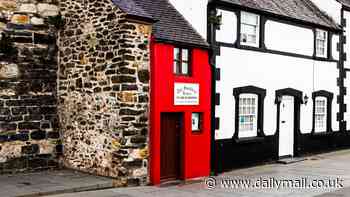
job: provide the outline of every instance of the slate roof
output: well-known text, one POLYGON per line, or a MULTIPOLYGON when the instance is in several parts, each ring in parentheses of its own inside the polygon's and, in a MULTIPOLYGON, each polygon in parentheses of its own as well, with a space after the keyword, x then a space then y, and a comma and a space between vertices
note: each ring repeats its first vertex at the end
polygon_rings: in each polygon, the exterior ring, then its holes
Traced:
POLYGON ((348 7, 350 7, 350 0, 336 0, 339 2, 344 5, 348 7))
POLYGON ((152 19, 152 15, 145 11, 142 7, 143 6, 138 5, 134 0, 112 0, 112 2, 116 5, 122 10, 128 14, 134 16, 142 17, 143 18, 152 19))
POLYGON ((112 0, 116 5, 124 11, 131 15, 142 17, 145 16, 149 19, 150 17, 155 20, 153 27, 153 34, 155 38, 160 40, 172 42, 177 42, 185 44, 190 44, 203 47, 208 47, 209 45, 205 40, 192 26, 172 5, 168 0, 112 0))
MULTIPOLYGON (((250 8, 267 12, 285 17, 292 18, 301 21, 323 26, 326 27, 339 30, 339 26, 333 20, 333 19, 319 9, 314 3, 309 0, 216 0, 218 1, 213 0, 212 2, 223 2, 240 6, 250 8)), ((350 0, 340 0, 345 1, 350 2, 350 0)))

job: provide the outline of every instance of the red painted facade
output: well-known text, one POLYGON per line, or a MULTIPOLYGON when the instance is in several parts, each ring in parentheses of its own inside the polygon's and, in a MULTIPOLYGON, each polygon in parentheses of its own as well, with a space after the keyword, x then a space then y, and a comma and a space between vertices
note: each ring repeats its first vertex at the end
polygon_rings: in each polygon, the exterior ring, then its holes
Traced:
POLYGON ((162 43, 152 42, 151 45, 151 98, 150 121, 150 176, 152 184, 160 184, 160 157, 161 153, 160 146, 163 140, 160 138, 161 130, 161 112, 177 112, 183 114, 183 123, 181 139, 181 179, 188 179, 198 177, 209 176, 210 172, 210 153, 211 125, 210 121, 211 109, 211 69, 209 63, 208 50, 196 48, 191 48, 191 76, 176 76, 173 72, 173 56, 174 45, 162 43), (174 106, 174 82, 185 83, 196 83, 200 85, 200 94, 199 105, 195 106, 174 106), (191 123, 192 112, 198 112, 203 113, 202 122, 202 133, 198 134, 192 133, 191 123))

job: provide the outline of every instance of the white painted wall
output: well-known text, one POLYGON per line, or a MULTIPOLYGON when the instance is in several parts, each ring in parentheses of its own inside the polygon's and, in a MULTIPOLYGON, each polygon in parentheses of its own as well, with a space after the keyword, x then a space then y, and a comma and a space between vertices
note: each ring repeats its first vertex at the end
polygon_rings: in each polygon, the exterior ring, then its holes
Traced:
POLYGON ((218 9, 217 11, 218 15, 222 14, 222 25, 220 26, 220 30, 217 30, 216 33, 216 40, 217 42, 221 42, 233 44, 236 41, 237 37, 237 17, 235 13, 233 12, 222 10, 218 9))
POLYGON ((206 39, 207 37, 207 8, 208 0, 169 0, 172 4, 187 20, 197 31, 202 37, 206 39))
MULTIPOLYGON (((313 91, 322 90, 326 90, 332 92, 337 95, 338 89, 336 79, 338 75, 337 64, 332 62, 321 62, 303 58, 299 58, 245 50, 241 50, 234 48, 221 47, 221 55, 216 57, 217 67, 221 69, 221 80, 217 82, 217 92, 221 94, 220 101, 221 105, 216 107, 216 117, 220 117, 220 129, 216 131, 216 139, 227 139, 232 138, 235 128, 234 129, 235 112, 234 108, 235 104, 233 94, 233 89, 239 87, 253 85, 262 88, 267 89, 267 94, 265 99, 264 120, 264 130, 267 135, 272 135, 276 132, 277 108, 274 102, 275 100, 275 91, 279 89, 288 88, 293 88, 303 91, 310 98, 308 104, 301 107, 301 130, 304 134, 310 132, 312 128, 312 109, 313 105, 311 97, 313 91)), ((338 124, 336 120, 337 106, 335 98, 333 101, 333 129, 338 130, 338 124)))
MULTIPOLYGON (((265 27, 265 46, 269 49, 279 51, 294 53, 311 56, 313 55, 314 43, 314 39, 313 30, 299 27, 268 20, 265 27)), ((226 43, 233 44, 237 39, 237 15, 233 12, 218 9, 218 13, 222 15, 222 24, 219 30, 216 31, 216 41, 226 43)))
POLYGON ((332 38, 332 56, 335 60, 339 60, 339 51, 337 49, 337 45, 339 42, 339 35, 333 35, 332 38))
POLYGON ((347 61, 344 62, 344 67, 346 68, 350 68, 350 44, 348 39, 350 38, 350 24, 349 26, 350 18, 350 12, 346 11, 344 11, 344 18, 345 18, 347 22, 347 26, 345 28, 345 35, 347 38, 347 42, 344 46, 344 52, 348 53, 347 54, 347 61))
POLYGON ((312 0, 312 2, 318 6, 321 10, 331 17, 339 24, 341 23, 341 11, 342 5, 336 0, 312 0))
POLYGON ((345 104, 347 104, 347 111, 344 115, 344 120, 347 121, 347 130, 350 130, 350 96, 349 92, 350 88, 350 79, 349 74, 350 74, 348 71, 347 75, 348 75, 344 82, 345 87, 347 87, 348 93, 345 97, 344 100, 345 104))
POLYGON ((291 25, 281 23, 270 20, 266 22, 265 31, 265 45, 268 49, 286 52, 295 53, 299 54, 304 55, 312 56, 314 52, 314 35, 312 30, 291 25))

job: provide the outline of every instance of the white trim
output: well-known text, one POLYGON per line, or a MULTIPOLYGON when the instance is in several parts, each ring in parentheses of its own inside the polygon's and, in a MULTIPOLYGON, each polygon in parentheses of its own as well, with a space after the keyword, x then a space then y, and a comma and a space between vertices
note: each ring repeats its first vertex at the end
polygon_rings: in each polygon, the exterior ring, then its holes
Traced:
POLYGON ((315 131, 316 133, 325 132, 327 131, 327 115, 328 117, 327 110, 327 98, 322 96, 317 96, 315 99, 315 118, 314 122, 315 126, 315 131))
POLYGON ((328 32, 320 29, 316 29, 316 41, 315 45, 316 44, 315 48, 316 52, 316 56, 319 57, 327 58, 328 54, 328 32), (319 46, 318 48, 318 41, 324 42, 324 49, 323 53, 319 53, 322 52, 318 50, 319 46))
POLYGON ((240 44, 243 45, 257 47, 259 47, 260 35, 260 16, 256 14, 251 13, 242 11, 241 13, 240 26, 241 24, 240 31, 240 39, 241 37, 240 44), (254 26, 255 28, 255 34, 256 38, 255 43, 247 42, 242 42, 243 28, 244 25, 249 26, 254 26), (257 20, 255 24, 247 22, 245 23, 243 22, 244 18, 245 16, 248 20, 248 17, 256 17, 256 21, 257 20))

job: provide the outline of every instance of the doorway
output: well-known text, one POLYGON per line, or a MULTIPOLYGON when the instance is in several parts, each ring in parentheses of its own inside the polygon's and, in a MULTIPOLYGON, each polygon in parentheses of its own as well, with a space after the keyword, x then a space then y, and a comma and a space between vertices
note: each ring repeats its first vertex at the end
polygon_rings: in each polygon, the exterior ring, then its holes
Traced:
POLYGON ((279 129, 279 157, 293 157, 294 155, 294 134, 295 126, 294 114, 295 101, 293 96, 282 96, 282 100, 280 104, 280 108, 279 129))
POLYGON ((161 160, 160 165, 160 176, 161 182, 165 182, 170 181, 177 180, 181 178, 181 139, 183 114, 179 113, 161 113, 161 128, 160 159, 161 160))

